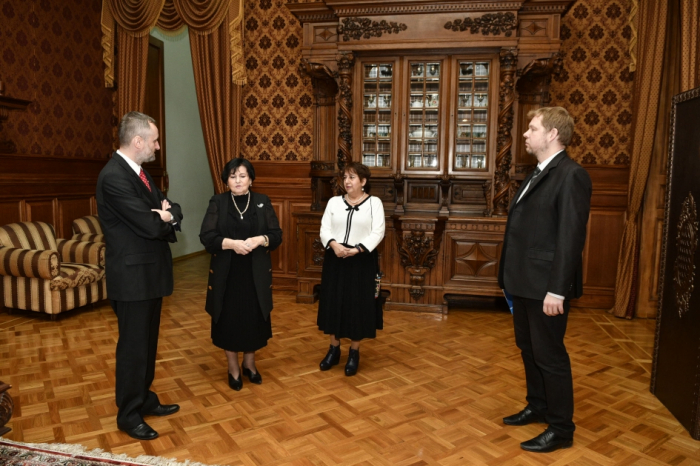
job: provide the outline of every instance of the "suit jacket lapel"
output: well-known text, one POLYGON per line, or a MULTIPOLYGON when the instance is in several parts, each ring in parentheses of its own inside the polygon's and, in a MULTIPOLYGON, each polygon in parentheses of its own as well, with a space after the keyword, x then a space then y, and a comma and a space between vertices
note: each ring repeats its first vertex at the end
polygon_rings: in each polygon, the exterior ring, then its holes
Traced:
POLYGON ((123 158, 115 151, 112 157, 125 171, 128 177, 138 185, 139 185, 142 190, 143 195, 149 200, 151 205, 158 204, 156 208, 160 208, 159 201, 155 196, 155 185, 149 174, 144 170, 148 179, 151 184, 151 190, 150 192, 141 179, 123 158))
MULTIPOLYGON (((526 192, 523 197, 523 200, 531 194, 534 190, 546 177, 550 170, 555 169, 556 167, 563 158, 567 156, 565 151, 563 151, 559 154, 550 162, 547 165, 538 176, 537 178, 532 181, 526 192)), ((528 179, 531 179, 534 171, 529 175, 528 179)))

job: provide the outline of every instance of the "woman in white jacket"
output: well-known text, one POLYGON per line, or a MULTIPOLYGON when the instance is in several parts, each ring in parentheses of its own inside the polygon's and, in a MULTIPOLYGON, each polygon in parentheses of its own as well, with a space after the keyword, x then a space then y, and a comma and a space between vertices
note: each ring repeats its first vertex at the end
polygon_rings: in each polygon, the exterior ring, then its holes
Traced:
POLYGON ((359 346, 362 339, 376 337, 377 322, 375 308, 375 279, 378 273, 377 247, 384 237, 385 229, 384 209, 380 199, 369 195, 370 170, 363 164, 351 162, 344 167, 343 184, 347 194, 330 198, 321 222, 320 238, 326 249, 324 260, 317 322, 319 329, 330 336, 330 349, 319 365, 323 372, 340 362, 340 338, 350 338, 351 344, 345 371, 346 376, 356 375, 359 365, 359 346))

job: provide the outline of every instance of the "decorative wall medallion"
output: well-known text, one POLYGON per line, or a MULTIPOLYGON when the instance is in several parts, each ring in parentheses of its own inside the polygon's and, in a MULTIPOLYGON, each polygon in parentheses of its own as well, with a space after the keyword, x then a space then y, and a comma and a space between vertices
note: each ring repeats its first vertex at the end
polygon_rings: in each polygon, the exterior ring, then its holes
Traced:
POLYGON ((318 27, 314 29, 315 42, 337 42, 337 31, 335 28, 328 26, 318 27))
POLYGON ((448 22, 444 25, 445 29, 451 30, 457 32, 462 32, 468 30, 473 34, 480 32, 484 35, 499 35, 503 32, 506 37, 510 37, 517 24, 516 18, 513 13, 508 12, 506 13, 490 13, 474 18, 469 17, 448 22))
POLYGON ((497 252, 497 244, 491 243, 486 243, 482 244, 478 242, 469 243, 465 242, 458 245, 468 249, 455 258, 456 262, 463 264, 466 268, 464 275, 469 275, 475 277, 482 276, 486 276, 487 272, 497 270, 496 266, 498 259, 494 253, 497 252))
POLYGON ((312 257, 313 263, 317 266, 322 266, 324 262, 325 249, 319 238, 316 238, 312 244, 312 252, 313 250, 312 257))
POLYGON ((677 253, 674 265, 674 287, 676 295, 676 304, 678 308, 679 316, 682 317, 689 309, 689 302, 694 286, 695 265, 694 261, 698 240, 697 236, 698 232, 697 209, 692 193, 689 193, 682 205, 682 209, 677 227, 676 244, 677 253))
POLYGON ((369 39, 372 37, 381 37, 383 33, 392 34, 396 34, 407 29, 407 25, 403 23, 389 22, 385 20, 378 21, 374 21, 369 18, 350 17, 342 19, 342 24, 338 26, 338 34, 343 36, 343 41, 358 40, 362 38, 369 39))
POLYGON ((546 28, 547 20, 532 20, 530 21, 521 21, 519 31, 520 29, 520 36, 525 35, 525 32, 531 36, 547 36, 546 32, 546 28))

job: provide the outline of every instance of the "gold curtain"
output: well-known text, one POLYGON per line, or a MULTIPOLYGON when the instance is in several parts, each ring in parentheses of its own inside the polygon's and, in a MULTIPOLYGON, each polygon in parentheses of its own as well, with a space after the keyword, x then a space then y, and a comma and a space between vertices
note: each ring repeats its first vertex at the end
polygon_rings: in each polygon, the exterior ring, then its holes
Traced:
POLYGON ((181 29, 185 27, 185 24, 176 9, 173 0, 165 0, 161 13, 156 26, 166 34, 171 35, 176 35, 180 33, 181 29))
POLYGON ((681 12, 680 16, 681 24, 681 93, 700 86, 700 26, 698 20, 700 17, 700 0, 681 0, 681 12))
POLYGON ((641 208, 649 172, 651 158, 654 146, 662 78, 664 51, 666 43, 668 2, 655 0, 641 0, 639 4, 638 57, 634 93, 635 109, 630 174, 629 179, 627 217, 621 243, 616 280, 615 306, 609 311, 618 317, 630 317, 628 313, 629 304, 636 284, 636 268, 638 256, 641 208))
MULTIPOLYGON (((108 44, 109 39, 105 39, 104 31, 110 32, 114 30, 114 23, 118 24, 117 32, 119 51, 117 67, 118 73, 118 102, 117 106, 119 118, 130 111, 143 111, 145 106, 146 78, 148 46, 148 36, 151 29, 155 26, 163 6, 164 0, 103 0, 102 28, 103 32, 103 51, 113 49, 113 44, 108 44)), ((105 70, 106 84, 108 85, 107 76, 113 76, 113 69, 105 70)))
POLYGON ((226 191, 226 185, 220 180, 220 175, 226 162, 239 155, 240 143, 241 86, 231 83, 231 75, 229 31, 227 25, 222 23, 212 34, 200 35, 190 31, 190 42, 198 104, 211 173, 216 193, 220 193, 226 191))

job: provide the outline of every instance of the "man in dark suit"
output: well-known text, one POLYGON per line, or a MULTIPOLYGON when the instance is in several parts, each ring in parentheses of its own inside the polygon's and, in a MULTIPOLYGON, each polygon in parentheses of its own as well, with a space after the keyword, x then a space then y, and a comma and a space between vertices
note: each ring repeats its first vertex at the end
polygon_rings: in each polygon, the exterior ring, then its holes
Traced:
POLYGON ((151 178, 141 167, 143 163, 155 160, 155 151, 161 149, 158 142, 159 134, 153 118, 138 112, 129 112, 122 118, 119 128, 119 150, 115 152, 99 175, 96 195, 99 218, 106 240, 106 270, 107 292, 118 319, 119 338, 116 350, 116 403, 118 407, 117 422, 119 428, 135 439, 150 440, 159 436, 144 420, 143 416, 153 415, 162 416, 178 412, 179 405, 161 405, 157 395, 149 389, 154 378, 162 299, 173 292, 172 257, 168 242, 176 242, 175 232, 183 218, 179 205, 168 201, 151 178))
POLYGON ((523 182, 511 203, 499 267, 499 285, 513 298, 513 315, 516 343, 521 352, 525 370, 528 404, 521 412, 504 418, 503 422, 508 425, 523 425, 544 421, 550 425, 541 435, 520 444, 523 449, 536 452, 547 452, 572 446, 575 427, 573 420, 573 388, 570 360, 564 344, 564 338, 571 299, 582 295, 582 253, 585 241, 592 187, 589 175, 583 168, 567 156, 565 149, 572 137, 575 122, 561 106, 535 109, 529 113, 529 129, 524 134, 526 151, 537 158, 538 166, 523 182))

